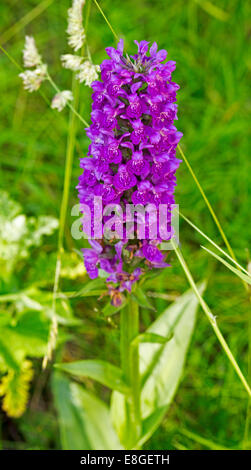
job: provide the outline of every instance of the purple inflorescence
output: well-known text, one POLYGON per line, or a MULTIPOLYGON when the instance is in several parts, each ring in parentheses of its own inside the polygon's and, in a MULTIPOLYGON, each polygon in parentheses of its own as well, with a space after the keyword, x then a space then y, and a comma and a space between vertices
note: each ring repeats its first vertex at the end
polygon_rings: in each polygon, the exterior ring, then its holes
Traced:
MULTIPOLYGON (((123 41, 120 40, 116 49, 111 47, 105 49, 110 59, 104 60, 100 67, 102 81, 93 81, 92 86, 94 91, 91 117, 92 123, 86 132, 91 141, 87 158, 81 158, 81 167, 85 170, 80 177, 78 186, 80 203, 88 206, 94 214, 94 196, 102 196, 102 207, 108 204, 119 204, 124 209, 126 204, 154 205, 158 208, 160 204, 165 204, 169 211, 169 216, 166 220, 167 229, 171 234, 171 225, 170 206, 174 204, 175 174, 180 162, 176 157, 176 148, 182 135, 173 124, 177 117, 176 92, 180 87, 170 79, 176 63, 170 60, 162 64, 168 53, 164 50, 157 51, 157 44, 153 43, 148 53, 148 41, 135 42, 138 47, 138 53, 132 56, 123 56, 123 41)), ((114 304, 121 302, 121 293, 125 290, 130 291, 133 284, 147 268, 158 268, 166 266, 164 255, 158 247, 162 239, 159 231, 153 240, 147 232, 143 239, 139 237, 131 239, 123 226, 121 239, 116 238, 107 240, 104 233, 97 240, 89 240, 91 248, 83 249, 85 267, 91 279, 97 278, 101 271, 107 273, 106 281, 114 304)), ((109 216, 103 216, 102 222, 109 220, 109 216)), ((93 221, 90 234, 93 236, 93 221)), ((135 231, 134 224, 131 233, 135 231)))

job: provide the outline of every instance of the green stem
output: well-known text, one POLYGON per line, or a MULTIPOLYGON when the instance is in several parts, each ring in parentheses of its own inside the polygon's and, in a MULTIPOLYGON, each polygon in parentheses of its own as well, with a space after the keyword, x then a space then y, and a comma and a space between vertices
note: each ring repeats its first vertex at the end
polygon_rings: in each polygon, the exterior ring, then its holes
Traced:
POLYGON ((19 20, 7 30, 3 32, 3 33, 0 38, 0 43, 3 44, 10 40, 12 37, 20 31, 32 21, 39 16, 42 12, 46 10, 54 0, 44 0, 44 1, 40 3, 26 14, 26 15, 19 20))
MULTIPOLYGON (((77 129, 76 112, 71 111, 70 114, 68 135, 66 155, 64 179, 63 193, 61 202, 59 223, 59 227, 57 251, 57 259, 54 282, 52 305, 52 322, 50 330, 48 346, 47 347, 47 352, 43 361, 43 368, 46 367, 48 360, 50 360, 56 343, 57 331, 56 301, 58 291, 61 267, 61 259, 63 251, 63 240, 66 221, 67 212, 69 197, 70 185, 72 170, 73 159, 77 129)), ((73 102, 75 107, 78 108, 79 100, 79 83, 73 79, 73 94, 74 98, 73 102)))
MULTIPOLYGON (((237 260, 233 250, 227 238, 218 218, 205 193, 192 168, 180 146, 181 145, 178 145, 178 149, 190 172, 206 204, 213 219, 226 246, 232 258, 237 262, 237 260)), ((248 285, 244 282, 246 281, 242 281, 247 292, 248 290, 248 285)))
POLYGON ((108 19, 104 12, 97 1, 95 0, 94 1, 94 2, 99 10, 104 19, 112 33, 117 41, 119 40, 119 37, 118 36, 111 25, 111 24, 108 19))
POLYGON ((122 309, 121 314, 121 365, 125 379, 131 388, 131 392, 127 400, 126 408, 127 410, 127 448, 130 449, 134 448, 135 444, 139 439, 141 431, 140 397, 140 383, 139 360, 139 345, 137 344, 132 345, 132 341, 139 333, 139 313, 138 304, 130 297, 126 308, 122 309))
MULTIPOLYGON (((71 104, 72 103, 68 102, 66 104, 72 112, 72 113, 76 115, 85 126, 89 127, 89 125, 85 119, 83 118, 82 117, 71 104)), ((54 89, 57 93, 61 93, 61 91, 51 77, 47 72, 47 78, 50 83, 54 89)))
POLYGON ((84 23, 85 34, 87 37, 87 33, 89 22, 90 13, 91 5, 91 0, 87 0, 86 8, 85 13, 85 25, 84 23))

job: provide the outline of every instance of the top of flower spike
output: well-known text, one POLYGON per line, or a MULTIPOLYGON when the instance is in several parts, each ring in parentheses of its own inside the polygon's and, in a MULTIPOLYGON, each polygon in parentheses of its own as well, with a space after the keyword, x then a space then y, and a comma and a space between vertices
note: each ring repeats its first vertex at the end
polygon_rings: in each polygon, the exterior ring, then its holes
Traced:
MULTIPOLYGON (((125 68, 130 69, 137 73, 149 72, 151 68, 155 67, 166 59, 167 55, 167 51, 163 49, 158 51, 157 50, 157 44, 155 41, 152 45, 149 50, 149 55, 147 55, 148 51, 149 42, 144 40, 139 42, 135 40, 134 42, 138 47, 138 53, 130 56, 127 53, 125 58, 123 54, 124 48, 124 42, 121 38, 118 43, 117 49, 110 47, 106 48, 106 51, 109 57, 116 63, 124 66, 125 68)), ((172 70, 176 69, 175 68, 175 62, 169 60, 169 66, 172 66, 172 70)))

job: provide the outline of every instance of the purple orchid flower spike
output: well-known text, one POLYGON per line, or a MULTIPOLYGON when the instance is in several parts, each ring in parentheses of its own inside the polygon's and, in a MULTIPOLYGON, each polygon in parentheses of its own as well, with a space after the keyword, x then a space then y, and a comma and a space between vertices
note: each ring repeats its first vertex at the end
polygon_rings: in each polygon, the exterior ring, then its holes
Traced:
MULTIPOLYGON (((148 41, 135 41, 138 51, 133 55, 124 55, 124 46, 122 38, 116 48, 110 47, 106 49, 109 59, 105 59, 101 65, 101 81, 92 82, 92 123, 86 132, 91 141, 88 152, 88 158, 82 158, 80 165, 83 170, 78 186, 80 203, 87 205, 95 219, 94 197, 102 197, 102 211, 107 204, 114 208, 112 215, 102 215, 102 224, 110 223, 112 227, 118 203, 123 210, 129 204, 146 206, 151 204, 158 210, 161 205, 165 204, 167 208, 167 216, 164 223, 167 234, 172 234, 171 219, 171 206, 174 202, 174 192, 176 184, 175 174, 181 161, 176 158, 176 149, 182 135, 174 125, 177 115, 176 94, 180 87, 171 78, 176 65, 174 61, 165 61, 168 53, 164 50, 159 50, 155 41, 151 46, 148 41)), ((126 226, 127 220, 123 211, 121 240, 117 240, 117 233, 115 228, 111 239, 107 239, 107 231, 103 230, 103 240, 90 240, 90 248, 83 249, 84 261, 87 272, 92 279, 107 273, 106 281, 113 305, 120 305, 124 291, 131 292, 135 284, 147 270, 166 267, 165 254, 159 247, 162 240, 159 231, 153 240, 150 236, 150 228, 146 229, 144 238, 138 236, 139 230, 136 224, 139 219, 142 224, 142 215, 137 218, 135 212, 130 213, 130 228, 126 226)), ((95 223, 92 220, 91 234, 95 223)), ((83 231, 87 227, 83 221, 83 231)))

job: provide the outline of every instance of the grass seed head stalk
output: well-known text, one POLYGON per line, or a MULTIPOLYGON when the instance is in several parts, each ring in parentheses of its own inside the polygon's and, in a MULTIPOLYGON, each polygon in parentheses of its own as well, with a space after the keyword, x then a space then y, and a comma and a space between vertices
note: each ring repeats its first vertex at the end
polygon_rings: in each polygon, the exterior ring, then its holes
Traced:
POLYGON ((68 11, 68 25, 67 29, 68 39, 68 44, 76 51, 82 48, 85 38, 85 31, 83 25, 83 20, 82 11, 85 1, 86 0, 73 0, 72 6, 68 11))
POLYGON ((27 68, 36 66, 41 65, 42 61, 42 59, 37 49, 34 38, 31 36, 26 36, 25 39, 25 44, 24 48, 23 53, 24 66, 27 68))

